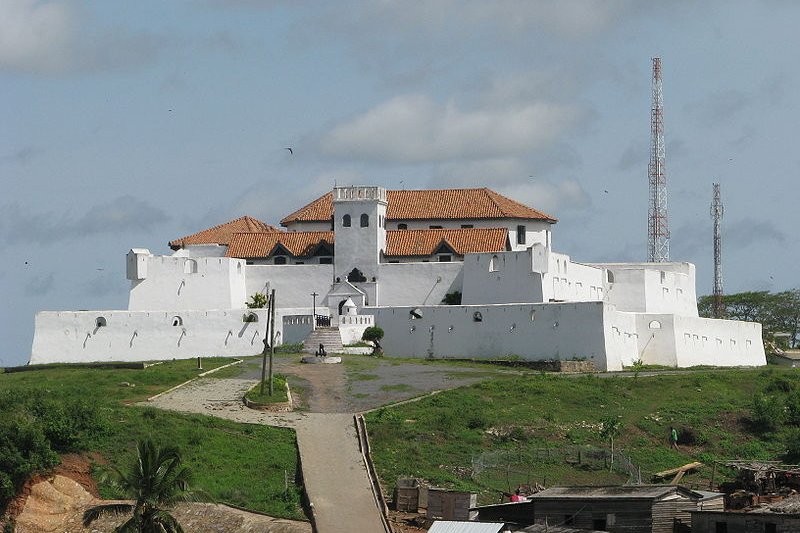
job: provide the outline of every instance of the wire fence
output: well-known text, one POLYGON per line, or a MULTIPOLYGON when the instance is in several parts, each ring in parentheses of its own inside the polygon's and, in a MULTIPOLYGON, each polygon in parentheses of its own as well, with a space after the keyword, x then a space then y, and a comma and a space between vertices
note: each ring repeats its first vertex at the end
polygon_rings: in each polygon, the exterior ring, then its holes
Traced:
POLYGON ((491 479, 494 485, 501 480, 510 493, 513 488, 524 486, 531 487, 540 482, 543 486, 547 485, 546 474, 548 466, 562 465, 589 470, 598 470, 602 468, 627 476, 627 485, 642 484, 642 470, 623 452, 615 450, 613 454, 608 450, 590 446, 566 446, 554 448, 525 448, 485 452, 472 457, 471 474, 473 480, 486 486, 491 479))

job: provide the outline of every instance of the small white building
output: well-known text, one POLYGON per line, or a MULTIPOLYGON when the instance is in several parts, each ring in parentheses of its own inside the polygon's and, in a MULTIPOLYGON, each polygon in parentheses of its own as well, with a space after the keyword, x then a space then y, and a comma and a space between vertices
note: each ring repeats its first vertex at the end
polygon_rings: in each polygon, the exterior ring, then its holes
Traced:
POLYGON ((694 266, 688 263, 622 263, 584 264, 552 251, 552 228, 557 219, 487 189, 387 191, 381 187, 338 187, 282 219, 283 231, 248 216, 169 242, 175 253, 161 257, 133 247, 127 257, 127 275, 131 285, 128 311, 37 313, 31 362, 133 360, 201 355, 260 354, 265 336, 263 311, 249 311, 245 304, 252 295, 276 290, 277 315, 276 336, 280 342, 300 342, 319 322, 337 328, 345 344, 357 341, 365 328, 374 324, 385 329, 383 345, 387 355, 434 358, 458 357, 491 358, 514 355, 529 360, 591 359, 599 370, 619 370, 635 361, 672 366, 715 365, 765 365, 760 324, 700 318, 697 313, 694 266))

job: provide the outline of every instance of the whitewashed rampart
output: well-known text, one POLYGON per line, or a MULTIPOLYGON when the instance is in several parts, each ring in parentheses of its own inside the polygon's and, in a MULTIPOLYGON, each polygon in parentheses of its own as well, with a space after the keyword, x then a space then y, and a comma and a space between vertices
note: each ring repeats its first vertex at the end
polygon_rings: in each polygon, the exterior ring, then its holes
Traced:
POLYGON ((32 349, 31 364, 63 362, 133 361, 218 356, 244 356, 262 353, 266 322, 266 310, 228 309, 229 310, 138 312, 127 311, 43 312, 37 313, 35 321, 36 332, 32 349), (258 322, 244 322, 243 315, 252 313, 258 317, 258 322))
POLYGON ((605 263, 591 265, 608 270, 607 278, 608 284, 605 301, 616 306, 619 311, 646 313, 670 313, 698 317, 696 301, 695 282, 695 269, 693 264, 682 262, 670 263, 605 263))
MULTIPOLYGON (((247 265, 246 270, 246 292, 248 300, 255 293, 268 293, 270 289, 275 289, 277 308, 311 308, 313 302, 311 294, 315 292, 323 297, 329 292, 333 279, 333 265, 247 265)), ((320 296, 317 297, 317 305, 321 302, 320 296)))
POLYGON ((378 308, 365 308, 360 312, 374 315, 376 324, 384 330, 385 336, 382 342, 386 354, 392 356, 426 358, 492 358, 518 356, 528 360, 537 360, 586 358, 593 361, 599 370, 614 370, 622 368, 619 360, 608 361, 603 328, 603 304, 599 302, 580 303, 434 306, 378 308))
POLYGON ((435 305, 440 303, 448 292, 462 291, 462 274, 463 264, 459 262, 430 262, 432 263, 389 264, 383 263, 379 265, 379 285, 377 297, 377 302, 381 306, 426 305, 435 305))
MULTIPOLYGON (((146 263, 145 278, 133 279, 130 267, 128 276, 131 281, 128 309, 132 311, 169 309, 180 310, 213 309, 227 309, 244 307, 245 297, 245 260, 220 257, 191 258, 176 256, 158 256, 139 254, 139 260, 146 263)), ((131 262, 131 253, 127 259, 131 262)))

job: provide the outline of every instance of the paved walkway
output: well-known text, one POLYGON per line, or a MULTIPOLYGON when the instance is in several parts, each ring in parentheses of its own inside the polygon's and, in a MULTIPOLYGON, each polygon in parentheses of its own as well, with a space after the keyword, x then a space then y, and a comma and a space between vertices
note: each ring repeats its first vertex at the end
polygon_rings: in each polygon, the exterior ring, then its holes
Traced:
POLYGON ((258 380, 203 378, 155 399, 146 405, 183 412, 204 414, 241 422, 294 428, 296 432, 306 491, 313 508, 318 533, 352 532, 375 533, 383 531, 380 512, 374 500, 366 467, 360 452, 352 414, 338 413, 265 413, 246 408, 240 401, 244 394, 258 380))

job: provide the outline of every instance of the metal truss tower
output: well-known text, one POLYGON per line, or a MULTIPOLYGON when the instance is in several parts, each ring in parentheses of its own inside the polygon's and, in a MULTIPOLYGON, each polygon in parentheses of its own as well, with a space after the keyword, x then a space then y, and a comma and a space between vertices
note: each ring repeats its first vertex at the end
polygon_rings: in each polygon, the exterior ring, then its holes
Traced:
POLYGON ((722 260, 721 253, 721 222, 724 211, 723 203, 722 203, 719 183, 713 183, 713 198, 710 210, 710 213, 713 220, 713 244, 714 262, 713 315, 714 318, 723 318, 724 314, 724 309, 722 300, 723 292, 722 260))
POLYGON ((665 148, 664 133, 661 58, 652 58, 652 96, 651 119, 651 139, 650 158, 648 170, 649 178, 648 240, 648 261, 653 262, 669 262, 669 229, 667 209, 667 194, 665 164, 665 148))

